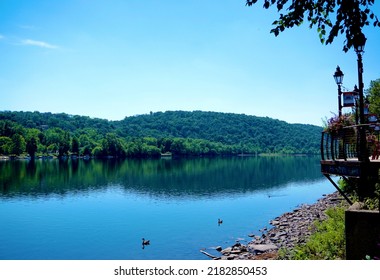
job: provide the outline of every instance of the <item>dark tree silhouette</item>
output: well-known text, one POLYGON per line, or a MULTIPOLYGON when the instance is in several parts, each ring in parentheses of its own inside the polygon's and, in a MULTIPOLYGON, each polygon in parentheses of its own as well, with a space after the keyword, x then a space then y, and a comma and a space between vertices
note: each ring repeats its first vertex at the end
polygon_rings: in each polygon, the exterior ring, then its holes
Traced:
MULTIPOLYGON (((301 25, 306 20, 309 24, 309 28, 317 27, 320 39, 323 44, 331 44, 335 38, 341 34, 345 33, 345 39, 343 49, 346 53, 351 48, 362 43, 365 38, 363 31, 363 27, 370 25, 372 23, 374 27, 380 27, 380 23, 378 18, 372 9, 376 0, 302 0, 298 1, 290 0, 263 0, 263 7, 267 9, 275 5, 280 14, 279 18, 273 22, 274 28, 270 31, 277 36, 286 29, 301 25)), ((251 6, 257 3, 259 0, 247 0, 245 5, 251 6)))
POLYGON ((37 153, 37 142, 35 138, 33 137, 32 137, 27 141, 26 145, 26 149, 31 158, 34 158, 35 156, 36 151, 37 153))

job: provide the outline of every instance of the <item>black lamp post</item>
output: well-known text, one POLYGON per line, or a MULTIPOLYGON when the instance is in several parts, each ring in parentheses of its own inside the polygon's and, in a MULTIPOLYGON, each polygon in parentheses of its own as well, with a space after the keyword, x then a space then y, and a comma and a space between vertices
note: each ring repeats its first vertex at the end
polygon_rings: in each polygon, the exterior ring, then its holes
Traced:
POLYGON ((363 81, 363 70, 362 55, 364 52, 364 48, 366 41, 364 34, 359 34, 355 39, 354 48, 358 58, 357 62, 358 66, 358 79, 359 89, 358 87, 359 95, 359 120, 360 126, 359 133, 360 140, 359 145, 359 161, 368 161, 369 159, 367 155, 366 145, 366 141, 365 128, 363 125, 365 124, 364 109, 364 101, 363 90, 364 86, 363 81))
POLYGON ((344 75, 339 66, 337 66, 336 70, 333 76, 337 85, 338 85, 338 101, 339 117, 341 117, 342 113, 342 108, 341 97, 342 93, 341 88, 341 83, 342 85, 344 75))
POLYGON ((355 124, 358 125, 359 123, 359 116, 358 112, 359 108, 358 104, 359 94, 359 88, 358 90, 357 85, 355 85, 354 87, 353 94, 354 92, 355 106, 355 124))

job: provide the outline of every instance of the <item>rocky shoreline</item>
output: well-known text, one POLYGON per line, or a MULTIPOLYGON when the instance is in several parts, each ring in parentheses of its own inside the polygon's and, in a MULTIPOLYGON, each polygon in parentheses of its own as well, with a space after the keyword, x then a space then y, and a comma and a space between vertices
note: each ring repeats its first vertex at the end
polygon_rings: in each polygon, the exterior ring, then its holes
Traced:
POLYGON ((301 205, 292 212, 288 212, 270 221, 271 228, 264 228, 260 230, 262 236, 248 236, 254 239, 246 244, 242 244, 239 242, 229 247, 225 248, 219 247, 215 248, 222 256, 215 256, 203 251, 202 252, 211 258, 217 260, 232 260, 277 259, 278 255, 278 250, 282 248, 290 250, 296 246, 305 243, 313 231, 313 223, 317 220, 323 220, 326 218, 325 209, 343 204, 348 207, 348 203, 337 192, 331 194, 325 195, 315 203, 310 205, 305 204, 301 205))

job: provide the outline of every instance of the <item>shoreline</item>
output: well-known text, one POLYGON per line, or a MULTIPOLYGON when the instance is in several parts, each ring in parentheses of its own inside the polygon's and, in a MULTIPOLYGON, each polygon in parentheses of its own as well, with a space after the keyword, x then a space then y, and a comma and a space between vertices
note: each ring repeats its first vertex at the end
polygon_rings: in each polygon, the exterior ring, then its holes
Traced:
POLYGON ((221 255, 215 256, 207 252, 202 251, 200 252, 215 260, 272 260, 277 259, 279 249, 291 250, 296 246, 306 243, 313 231, 313 223, 318 220, 321 221, 327 218, 326 214, 324 213, 326 209, 343 204, 348 206, 348 203, 336 192, 325 195, 312 204, 304 204, 300 205, 291 212, 287 212, 277 217, 270 221, 271 228, 266 228, 260 229, 262 236, 248 236, 253 239, 244 245, 239 242, 229 247, 223 249, 220 245, 216 249, 221 255))
MULTIPOLYGON (((237 157, 241 158, 248 157, 315 157, 319 154, 306 154, 298 153, 292 154, 270 153, 244 154, 230 154, 208 155, 178 155, 168 154, 164 153, 159 156, 145 157, 141 157, 127 156, 123 157, 115 156, 105 156, 83 155, 71 154, 60 156, 57 154, 51 154, 37 155, 32 159, 37 160, 64 159, 158 159, 187 158, 206 158, 229 157, 237 157)), ((26 160, 30 160, 33 158, 26 154, 15 156, 17 155, 6 155, 0 154, 0 161, 26 160)))

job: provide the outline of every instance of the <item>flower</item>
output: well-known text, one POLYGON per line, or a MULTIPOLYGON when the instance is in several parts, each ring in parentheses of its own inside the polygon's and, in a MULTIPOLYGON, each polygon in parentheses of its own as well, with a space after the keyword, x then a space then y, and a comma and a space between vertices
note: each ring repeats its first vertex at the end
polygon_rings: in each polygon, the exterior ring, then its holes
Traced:
POLYGON ((327 120, 327 126, 324 131, 329 132, 336 132, 346 127, 350 126, 355 125, 354 116, 353 114, 345 114, 340 116, 336 115, 327 120))

